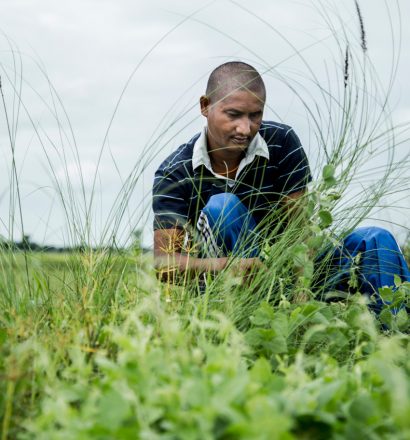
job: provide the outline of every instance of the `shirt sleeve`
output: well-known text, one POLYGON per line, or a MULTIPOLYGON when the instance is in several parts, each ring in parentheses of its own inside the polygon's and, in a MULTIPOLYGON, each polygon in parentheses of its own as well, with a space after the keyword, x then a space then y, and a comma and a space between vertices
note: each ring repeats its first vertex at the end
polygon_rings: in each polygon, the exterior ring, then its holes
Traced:
POLYGON ((188 206, 186 198, 183 193, 183 187, 179 182, 179 177, 171 173, 167 174, 160 169, 155 174, 153 190, 154 230, 162 229, 181 228, 187 223, 188 215, 188 206))
POLYGON ((312 180, 310 169, 307 157, 298 137, 291 127, 289 128, 285 136, 283 148, 281 150, 283 152, 278 163, 279 171, 278 184, 280 193, 287 195, 305 189, 306 185, 312 180))

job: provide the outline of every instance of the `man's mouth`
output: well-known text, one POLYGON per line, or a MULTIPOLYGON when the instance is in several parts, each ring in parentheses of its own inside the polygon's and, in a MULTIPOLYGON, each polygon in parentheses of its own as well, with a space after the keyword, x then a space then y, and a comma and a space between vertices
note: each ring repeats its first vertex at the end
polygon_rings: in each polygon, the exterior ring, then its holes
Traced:
POLYGON ((233 137, 231 138, 233 142, 238 144, 243 145, 249 143, 249 138, 247 137, 233 137))

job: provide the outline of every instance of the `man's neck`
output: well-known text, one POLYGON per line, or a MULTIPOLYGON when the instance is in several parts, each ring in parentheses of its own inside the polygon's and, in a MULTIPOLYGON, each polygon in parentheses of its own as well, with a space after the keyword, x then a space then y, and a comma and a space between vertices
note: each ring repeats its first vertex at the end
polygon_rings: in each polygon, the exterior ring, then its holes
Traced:
POLYGON ((236 152, 223 150, 222 148, 216 148, 214 149, 210 148, 208 143, 208 152, 210 159, 212 170, 217 174, 233 179, 235 179, 235 177, 241 161, 245 157, 245 152, 243 151, 236 152))
POLYGON ((227 167, 232 167, 238 165, 244 157, 245 153, 244 151, 234 152, 226 152, 221 149, 217 149, 213 150, 208 148, 208 153, 212 164, 214 164, 219 167, 223 166, 224 167, 229 166, 227 167))

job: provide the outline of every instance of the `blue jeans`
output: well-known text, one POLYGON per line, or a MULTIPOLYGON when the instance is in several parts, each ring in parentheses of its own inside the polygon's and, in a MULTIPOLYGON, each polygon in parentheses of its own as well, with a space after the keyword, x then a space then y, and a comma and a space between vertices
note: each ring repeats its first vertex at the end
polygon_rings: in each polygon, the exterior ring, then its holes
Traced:
MULTIPOLYGON (((378 295, 378 288, 385 286, 394 286, 394 275, 398 275, 404 281, 410 281, 410 271, 397 243, 392 234, 383 228, 375 227, 359 227, 343 239, 342 245, 326 252, 327 268, 324 275, 319 277, 319 282, 329 290, 347 290, 354 258, 360 253, 360 261, 357 268, 358 288, 361 293, 376 296, 375 312, 379 312, 383 303, 378 295)), ((235 194, 227 193, 222 193, 211 197, 202 212, 206 216, 217 245, 222 251, 223 256, 230 253, 245 257, 256 257, 259 253, 256 230, 257 224, 251 214, 235 194)))
POLYGON ((253 217, 237 196, 230 193, 221 193, 211 197, 202 212, 207 218, 207 222, 217 246, 221 252, 221 256, 225 256, 228 254, 233 254, 244 257, 256 257, 259 253, 259 249, 256 242, 257 238, 255 231, 257 224, 253 217))

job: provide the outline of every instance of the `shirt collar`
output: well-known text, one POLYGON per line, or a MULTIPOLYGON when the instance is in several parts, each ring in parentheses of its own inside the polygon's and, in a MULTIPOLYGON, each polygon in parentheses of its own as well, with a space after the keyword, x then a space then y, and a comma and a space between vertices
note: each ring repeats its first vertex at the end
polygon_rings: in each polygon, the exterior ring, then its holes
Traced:
MULTIPOLYGON (((200 166, 203 165, 213 174, 220 178, 223 178, 227 180, 232 180, 215 174, 212 168, 207 148, 207 127, 205 126, 197 140, 196 140, 193 148, 192 165, 194 170, 200 166)), ((237 177, 244 167, 252 162, 256 155, 269 159, 269 151, 266 142, 258 131, 246 150, 245 156, 241 161, 236 176, 237 177)))

